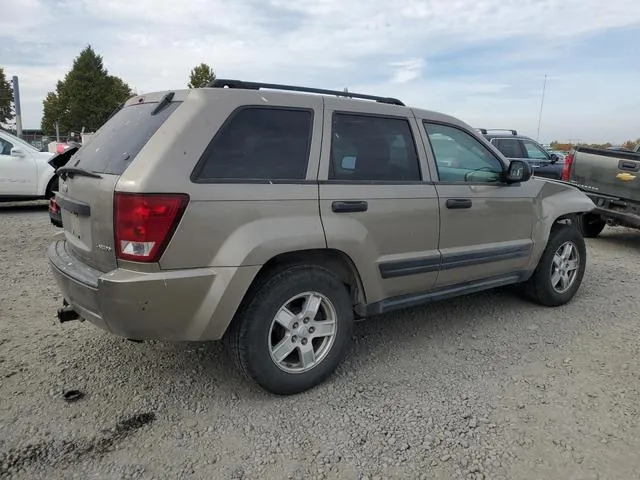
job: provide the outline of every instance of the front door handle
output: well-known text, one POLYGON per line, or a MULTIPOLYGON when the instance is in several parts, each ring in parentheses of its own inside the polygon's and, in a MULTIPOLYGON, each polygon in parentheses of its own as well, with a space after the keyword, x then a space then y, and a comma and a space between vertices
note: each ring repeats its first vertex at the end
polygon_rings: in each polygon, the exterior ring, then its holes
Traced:
POLYGON ((368 210, 368 203, 365 201, 334 201, 332 204, 332 211, 336 213, 342 213, 365 212, 368 210))
POLYGON ((446 207, 449 209, 467 209, 472 207, 472 201, 469 199, 448 199, 446 202, 446 207))

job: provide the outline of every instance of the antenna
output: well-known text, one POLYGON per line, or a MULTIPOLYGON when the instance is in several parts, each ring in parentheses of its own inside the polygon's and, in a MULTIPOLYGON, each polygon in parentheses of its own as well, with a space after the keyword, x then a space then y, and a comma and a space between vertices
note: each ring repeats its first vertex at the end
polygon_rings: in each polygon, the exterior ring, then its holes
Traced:
POLYGON ((537 134, 536 140, 539 141, 540 132, 541 124, 542 113, 544 101, 546 86, 547 78, 547 74, 545 74, 542 92, 539 116, 537 134))

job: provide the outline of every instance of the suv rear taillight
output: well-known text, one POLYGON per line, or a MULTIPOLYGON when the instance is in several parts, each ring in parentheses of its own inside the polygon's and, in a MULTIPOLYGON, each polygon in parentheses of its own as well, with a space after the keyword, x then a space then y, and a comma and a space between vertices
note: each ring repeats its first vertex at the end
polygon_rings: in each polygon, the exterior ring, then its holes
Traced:
POLYGON ((574 158, 574 152, 571 152, 565 156, 565 161, 562 173, 562 180, 565 181, 569 181, 571 169, 574 158))
POLYGON ((175 230, 189 201, 189 196, 185 194, 139 194, 116 192, 114 199, 114 224, 116 251, 118 259, 149 263, 158 261, 175 230))

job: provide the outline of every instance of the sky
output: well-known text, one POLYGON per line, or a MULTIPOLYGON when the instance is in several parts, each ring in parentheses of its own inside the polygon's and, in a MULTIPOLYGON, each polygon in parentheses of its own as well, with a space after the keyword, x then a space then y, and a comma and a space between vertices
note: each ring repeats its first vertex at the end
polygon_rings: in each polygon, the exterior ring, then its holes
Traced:
POLYGON ((408 105, 451 114, 478 128, 516 128, 519 132, 537 138, 544 77, 548 75, 540 126, 540 141, 620 142, 640 137, 640 58, 635 47, 640 46, 640 0, 177 0, 0 0, 0 63, 8 76, 19 75, 24 128, 39 128, 44 97, 68 71, 79 52, 89 43, 103 58, 109 73, 120 77, 138 93, 187 87, 190 69, 203 61, 213 67, 217 77, 300 85, 398 97, 408 105))

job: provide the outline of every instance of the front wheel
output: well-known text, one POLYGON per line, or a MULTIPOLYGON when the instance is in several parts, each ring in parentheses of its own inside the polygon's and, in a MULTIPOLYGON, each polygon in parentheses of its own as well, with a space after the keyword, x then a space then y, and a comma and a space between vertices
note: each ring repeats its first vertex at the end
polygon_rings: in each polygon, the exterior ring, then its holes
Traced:
POLYGON ((600 215, 588 213, 581 216, 579 223, 582 233, 585 238, 595 238, 602 232, 606 225, 606 222, 600 215))
POLYGON ((558 306, 568 303, 574 296, 580 287, 586 268, 586 249, 584 239, 579 230, 571 226, 558 224, 552 230, 544 252, 533 275, 526 285, 526 290, 529 296, 536 302, 546 306, 558 306))
POLYGON ((293 266, 271 275, 262 283, 241 308, 231 326, 227 339, 236 363, 245 374, 266 390, 276 394, 285 395, 299 393, 320 384, 332 374, 344 357, 350 340, 353 321, 353 313, 350 296, 346 286, 328 270, 315 266, 293 266))

